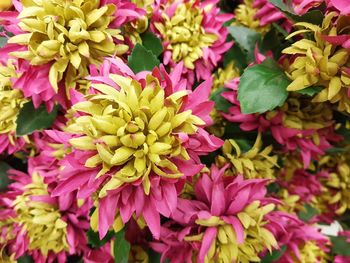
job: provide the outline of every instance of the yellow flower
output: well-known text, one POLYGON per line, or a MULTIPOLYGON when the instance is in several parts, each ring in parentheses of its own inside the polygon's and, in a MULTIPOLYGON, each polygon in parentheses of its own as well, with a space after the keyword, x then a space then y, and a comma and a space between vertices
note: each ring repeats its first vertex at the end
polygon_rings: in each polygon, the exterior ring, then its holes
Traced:
POLYGON ((16 124, 17 117, 20 111, 23 106, 28 100, 25 98, 20 90, 12 88, 11 78, 17 77, 16 69, 10 59, 6 66, 0 65, 0 119, 0 134, 9 134, 9 139, 12 144, 14 144, 14 138, 17 125, 16 124))
POLYGON ((0 11, 5 11, 11 8, 13 4, 12 1, 13 0, 2 0, 0 3, 0 11))
POLYGON ((326 252, 319 247, 314 241, 308 241, 301 247, 303 248, 299 248, 299 258, 294 255, 295 254, 292 255, 293 259, 293 262, 298 263, 316 263, 314 262, 321 263, 325 263, 330 262, 330 256, 326 254, 326 252))
POLYGON ((201 25, 202 23, 204 10, 195 5, 195 1, 191 1, 179 4, 176 9, 174 14, 171 18, 164 12, 162 15, 165 23, 155 23, 155 26, 163 37, 163 41, 170 43, 166 48, 172 51, 172 60, 176 62, 183 61, 186 68, 193 70, 195 61, 203 56, 203 48, 211 46, 218 38, 218 36, 211 33, 207 33, 201 25))
POLYGON ((226 140, 222 148, 223 152, 223 156, 218 156, 216 160, 216 164, 220 167, 224 166, 227 162, 231 164, 231 168, 229 169, 229 173, 234 175, 241 174, 246 178, 266 178, 271 179, 275 178, 275 174, 274 167, 278 167, 277 162, 278 157, 276 155, 270 156, 273 149, 271 145, 262 150, 261 134, 259 134, 252 148, 246 152, 242 153, 240 148, 236 141, 232 139, 226 140))
POLYGON ((33 250, 36 249, 40 250, 43 255, 47 256, 50 251, 57 253, 70 250, 67 241, 67 223, 61 219, 61 215, 60 212, 56 206, 52 204, 39 201, 35 201, 31 199, 33 197, 48 196, 47 186, 43 181, 42 177, 38 173, 33 173, 32 178, 32 183, 25 186, 25 189, 22 195, 18 196, 13 203, 16 214, 15 222, 19 224, 25 230, 29 240, 29 249, 33 250))
POLYGON ((227 66, 223 68, 219 68, 215 74, 213 74, 213 84, 212 91, 214 91, 218 89, 219 88, 224 87, 227 82, 234 79, 235 78, 240 76, 240 74, 239 70, 235 67, 234 62, 230 62, 227 66))
POLYGON ((92 86, 103 94, 91 95, 87 96, 88 101, 82 102, 72 106, 75 111, 86 113, 86 115, 74 118, 67 128, 68 132, 82 135, 81 137, 71 139, 70 144, 75 148, 81 150, 91 150, 97 153, 85 162, 85 167, 95 167, 103 165, 97 176, 103 175, 113 167, 119 166, 121 167, 103 187, 98 196, 103 198, 108 190, 117 188, 125 183, 130 183, 142 179, 144 190, 147 195, 150 189, 149 175, 151 171, 160 176, 168 178, 178 178, 182 176, 177 167, 170 159, 174 157, 179 157, 185 160, 190 160, 189 156, 178 137, 174 133, 194 134, 197 130, 199 125, 205 124, 203 120, 192 114, 192 110, 180 111, 183 99, 188 94, 186 90, 176 92, 167 97, 157 78, 147 74, 145 87, 143 89, 140 83, 132 78, 111 74, 110 78, 120 87, 120 91, 105 84, 93 84, 92 86))
MULTIPOLYGON (((216 239, 212 244, 205 258, 205 263, 214 263, 221 262, 225 263, 238 262, 260 262, 261 260, 258 255, 261 252, 267 248, 271 252, 273 247, 277 247, 277 241, 271 232, 263 226, 268 222, 263 220, 265 215, 274 210, 274 204, 269 204, 262 207, 260 201, 256 200, 247 206, 242 212, 238 213, 238 218, 244 228, 244 243, 238 243, 236 235, 232 225, 225 222, 218 217, 213 216, 208 219, 197 219, 196 223, 203 226, 210 227, 217 226, 217 234, 216 239)), ((184 237, 186 241, 200 241, 203 237, 203 235, 202 235, 184 237)))
POLYGON ((270 25, 261 26, 260 24, 260 20, 255 18, 255 16, 258 10, 253 7, 253 0, 244 0, 242 4, 238 5, 234 12, 236 20, 231 24, 236 25, 242 25, 258 32, 264 34, 268 32, 270 28, 270 25))
POLYGON ((57 93, 58 87, 57 83, 64 79, 67 89, 76 87, 78 81, 88 75, 88 66, 91 64, 99 64, 104 57, 108 56, 124 54, 128 49, 126 45, 114 43, 114 39, 121 41, 123 38, 119 29, 112 29, 108 26, 114 18, 113 15, 116 7, 112 4, 105 5, 100 7, 100 0, 73 0, 69 1, 63 0, 47 0, 43 1, 23 1, 23 8, 18 17, 20 21, 19 26, 26 33, 15 36, 9 39, 9 43, 15 43, 27 46, 29 50, 14 52, 11 55, 28 60, 33 65, 40 65, 48 63, 52 63, 49 75, 50 83, 57 93))
POLYGON ((303 206, 297 203, 300 199, 300 196, 296 195, 291 195, 288 191, 287 189, 282 189, 278 192, 278 196, 279 198, 283 203, 278 205, 277 208, 280 211, 286 212, 290 214, 296 214, 296 212, 302 210, 303 208, 303 206))
POLYGON ((295 25, 305 28, 291 34, 286 38, 290 38, 301 33, 313 33, 315 40, 311 40, 304 38, 296 42, 282 51, 286 54, 297 54, 299 55, 292 63, 286 71, 292 82, 287 88, 288 91, 295 91, 302 90, 311 86, 323 86, 323 90, 316 95, 313 100, 315 102, 323 102, 328 100, 332 103, 339 102, 339 109, 350 112, 350 100, 347 96, 348 87, 350 83, 350 78, 342 69, 343 66, 349 66, 349 52, 345 49, 331 44, 322 39, 321 35, 336 36, 338 32, 337 23, 332 23, 332 19, 337 15, 333 12, 327 15, 324 20, 321 27, 311 24, 302 22, 295 25))

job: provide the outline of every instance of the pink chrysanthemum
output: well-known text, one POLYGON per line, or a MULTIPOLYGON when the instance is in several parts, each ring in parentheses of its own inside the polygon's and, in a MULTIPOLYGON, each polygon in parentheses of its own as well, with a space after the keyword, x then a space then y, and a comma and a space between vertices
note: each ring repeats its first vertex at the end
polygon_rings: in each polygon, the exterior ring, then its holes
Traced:
POLYGON ((137 218, 143 217, 155 237, 159 237, 160 227, 160 214, 169 217, 176 207, 177 197, 183 179, 199 172, 203 167, 198 157, 221 147, 223 141, 207 133, 203 128, 212 122, 208 115, 214 103, 208 100, 212 80, 205 81, 192 92, 186 89, 186 81, 181 80, 182 64, 178 65, 170 75, 165 71, 164 67, 156 68, 151 72, 142 72, 136 75, 120 60, 107 60, 100 71, 100 75, 91 77, 92 94, 85 96, 86 100, 73 105, 73 112, 66 131, 77 137, 69 140, 73 151, 60 161, 60 165, 64 168, 60 176, 61 181, 55 191, 55 195, 63 195, 78 188, 78 198, 84 198, 93 194, 97 202, 91 223, 94 229, 99 229, 100 237, 104 236, 112 225, 118 229, 122 223, 127 223, 135 212, 137 218))
POLYGON ((260 261, 259 253, 279 247, 272 233, 271 228, 279 227, 278 219, 280 214, 273 212, 276 200, 266 197, 266 190, 265 185, 267 181, 259 179, 243 180, 242 176, 224 176, 224 171, 227 166, 220 170, 214 166, 212 166, 210 175, 204 174, 197 181, 194 188, 194 199, 179 199, 177 211, 172 216, 173 220, 162 227, 160 241, 152 243, 152 248, 161 253, 163 258, 169 258, 171 262, 191 262, 194 257, 198 263, 209 262, 237 262, 260 261))
POLYGON ((196 76, 197 81, 209 79, 214 68, 221 59, 224 53, 231 47, 232 43, 230 42, 225 43, 228 33, 227 28, 222 25, 233 17, 228 14, 220 13, 216 5, 218 1, 205 1, 203 2, 191 0, 179 0, 172 2, 164 3, 152 17, 151 29, 159 35, 162 40, 165 51, 164 50, 163 64, 173 67, 180 62, 184 63, 183 73, 189 81, 189 85, 194 84, 194 77, 196 76))
MULTIPOLYGON (((10 255, 15 254, 15 258, 22 256, 24 252, 32 256, 35 262, 41 263, 58 261, 60 263, 66 262, 67 256, 75 254, 82 254, 87 248, 87 241, 85 233, 89 226, 88 218, 89 208, 91 205, 88 200, 76 200, 73 193, 59 197, 51 197, 52 188, 43 182, 43 178, 39 174, 35 172, 30 176, 26 174, 15 170, 9 171, 10 177, 14 182, 9 185, 8 191, 0 196, 1 202, 5 204, 7 213, 5 219, 12 223, 11 227, 19 233, 10 237, 8 236, 5 244, 8 248, 10 255)), ((5 229, 2 226, 1 230, 4 234, 5 229)))

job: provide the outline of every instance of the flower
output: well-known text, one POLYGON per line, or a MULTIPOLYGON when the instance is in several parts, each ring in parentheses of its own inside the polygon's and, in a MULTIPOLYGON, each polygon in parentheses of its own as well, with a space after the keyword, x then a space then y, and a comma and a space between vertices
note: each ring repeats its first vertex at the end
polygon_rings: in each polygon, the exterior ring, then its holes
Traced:
MULTIPOLYGON (((76 137, 69 140, 73 152, 61 160, 61 164, 64 168, 61 175, 62 181, 55 191, 55 195, 61 195, 76 189, 84 196, 94 193, 98 204, 92 225, 98 224, 100 234, 102 238, 117 217, 126 223, 136 209, 138 218, 142 213, 153 234, 157 235, 157 222, 158 212, 168 215, 176 206, 176 192, 175 185, 181 178, 194 175, 204 166, 200 164, 199 156, 215 150, 222 145, 222 141, 202 129, 212 122, 208 115, 213 105, 208 99, 212 80, 205 81, 192 92, 186 89, 186 83, 180 80, 181 64, 169 76, 163 67, 137 76, 120 60, 108 60, 101 70, 105 75, 91 77, 94 92, 86 96, 86 100, 73 105, 73 116, 65 130, 76 137), (101 216, 96 223, 99 211, 105 211, 107 205, 109 210, 107 220, 101 216), (118 198, 125 191, 130 198, 118 198), (139 204, 150 202, 142 208, 139 204), (166 194, 172 197, 160 197, 166 194)), ((122 226, 118 220, 117 228, 122 226)))
POLYGON ((192 262, 188 259, 192 257, 198 262, 237 262, 260 261, 259 252, 278 247, 275 238, 269 229, 271 221, 279 225, 274 219, 274 200, 265 198, 266 192, 265 185, 267 181, 259 179, 243 180, 242 176, 232 177, 223 177, 226 166, 220 170, 213 165, 209 174, 202 175, 195 184, 195 199, 190 200, 184 199, 179 199, 177 211, 172 215, 173 223, 167 225, 162 229, 160 241, 152 244, 153 249, 161 253, 163 258, 169 258, 173 262, 192 262), (178 256, 180 251, 187 249, 187 260, 178 256), (270 221, 266 218, 270 214, 270 221), (175 230, 178 235, 173 235, 175 230), (175 242, 176 238, 181 242, 175 242))
POLYGON ((29 139, 28 136, 16 137, 16 131, 17 125, 16 121, 20 111, 25 103, 29 101, 23 96, 23 93, 21 91, 13 88, 12 79, 18 77, 16 70, 15 64, 16 62, 12 60, 8 60, 6 64, 0 64, 0 131, 0 153, 6 152, 9 154, 16 152, 23 149, 26 143, 29 143, 29 139))
POLYGON ((313 33, 315 40, 301 39, 290 46, 282 51, 286 54, 298 55, 287 69, 287 73, 292 82, 287 88, 288 91, 298 91, 313 86, 321 86, 324 88, 314 97, 313 102, 322 102, 329 101, 332 103, 338 103, 338 109, 342 111, 346 111, 350 112, 350 100, 348 94, 348 87, 350 83, 349 75, 345 69, 349 59, 349 52, 344 48, 339 47, 325 41, 323 36, 333 36, 337 34, 337 29, 336 24, 331 23, 336 14, 335 12, 331 12, 324 19, 321 27, 307 23, 297 23, 296 26, 301 26, 305 28, 292 33, 287 37, 289 38, 298 34, 308 32, 313 33))
POLYGON ((82 79, 89 74, 88 69, 89 64, 98 64, 102 61, 104 57, 123 54, 128 50, 128 46, 122 43, 123 37, 120 30, 111 26, 118 17, 115 10, 120 6, 113 4, 100 5, 100 1, 91 0, 85 1, 80 1, 76 0, 68 2, 64 0, 49 0, 44 3, 39 1, 23 1, 21 9, 18 16, 19 22, 18 26, 23 31, 9 39, 9 43, 13 43, 25 47, 25 50, 20 49, 11 53, 14 56, 30 61, 30 65, 50 65, 49 76, 50 84, 57 94, 59 87, 58 83, 64 79, 67 95, 69 89, 75 87, 84 89, 87 83, 82 79))
POLYGON ((262 150, 261 149, 262 147, 261 134, 259 133, 254 144, 251 149, 242 153, 241 148, 237 142, 232 139, 226 140, 222 148, 223 154, 222 156, 218 156, 216 160, 216 164, 221 167, 230 162, 231 166, 229 170, 229 174, 238 174, 243 175, 246 179, 259 178, 272 179, 275 177, 275 173, 274 168, 278 167, 277 162, 278 157, 276 155, 270 156, 273 149, 271 145, 262 150))
POLYGON ((13 5, 12 0, 5 0, 1 2, 0 5, 0 11, 4 11, 10 9, 12 6, 13 5))
POLYGON ((188 73, 190 81, 189 84, 193 84, 193 71, 194 69, 198 81, 203 79, 205 80, 209 78, 213 69, 221 59, 224 52, 229 49, 232 43, 225 43, 228 32, 222 24, 230 19, 232 16, 224 14, 219 14, 219 9, 215 7, 217 1, 211 2, 187 1, 179 0, 164 5, 164 9, 159 9, 159 14, 154 16, 152 28, 161 38, 165 49, 163 63, 174 67, 175 63, 184 62, 184 73, 188 73))
POLYGON ((69 195, 59 198, 50 197, 51 188, 44 183, 43 179, 38 173, 34 172, 31 176, 15 170, 10 171, 11 179, 16 181, 9 186, 9 191, 2 198, 12 212, 9 218, 13 221, 14 225, 20 228, 22 234, 14 237, 17 247, 25 246, 24 250, 20 252, 16 252, 16 258, 20 257, 25 252, 32 256, 35 262, 51 262, 56 259, 60 263, 66 262, 67 256, 82 253, 87 247, 87 241, 85 233, 88 227, 88 213, 89 201, 81 202, 78 204, 77 200, 73 199, 73 195, 69 195))

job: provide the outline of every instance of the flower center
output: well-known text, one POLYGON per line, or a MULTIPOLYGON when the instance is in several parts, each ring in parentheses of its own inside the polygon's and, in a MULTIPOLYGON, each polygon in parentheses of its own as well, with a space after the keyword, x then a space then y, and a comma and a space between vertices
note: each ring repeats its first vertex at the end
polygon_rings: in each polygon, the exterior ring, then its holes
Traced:
POLYGON ((172 59, 176 62, 183 60, 186 67, 190 69, 194 69, 194 62, 203 56, 203 48, 211 46, 218 38, 215 34, 207 33, 202 26, 203 17, 202 10, 198 7, 194 7, 194 2, 190 1, 189 3, 183 3, 178 5, 174 14, 171 18, 165 13, 163 15, 164 23, 156 23, 155 25, 166 42, 169 42, 168 49, 172 51, 172 59))
POLYGON ((51 200, 47 201, 44 199, 50 199, 47 189, 47 185, 43 181, 39 174, 33 172, 32 179, 32 183, 25 186, 25 189, 22 195, 18 196, 13 203, 14 209, 17 215, 15 219, 16 222, 23 227, 29 239, 29 249, 39 249, 43 255, 47 256, 50 251, 57 253, 70 250, 67 241, 67 223, 61 219, 61 215, 56 205, 51 202, 51 200))
POLYGON ((197 125, 204 125, 203 121, 192 114, 191 110, 181 111, 182 101, 188 91, 180 91, 166 97, 165 92, 160 86, 158 79, 150 75, 146 76, 146 83, 143 89, 140 83, 130 78, 117 75, 110 75, 110 78, 120 87, 120 91, 105 84, 93 84, 93 87, 103 93, 88 96, 88 101, 79 103, 73 107, 75 111, 87 113, 87 115, 77 117, 67 128, 68 132, 82 134, 82 137, 76 138, 70 140, 71 145, 77 149, 84 150, 92 150, 97 153, 86 161, 85 166, 90 167, 96 167, 102 164, 102 168, 97 176, 103 175, 115 166, 122 166, 109 181, 100 192, 100 197, 104 196, 107 190, 114 189, 125 183, 133 182, 141 178, 144 185, 145 193, 149 192, 150 183, 148 177, 151 171, 160 176, 171 178, 177 178, 182 176, 177 167, 171 158, 178 157, 185 160, 189 159, 188 153, 182 145, 182 141, 179 137, 186 139, 188 135, 196 133, 197 125))

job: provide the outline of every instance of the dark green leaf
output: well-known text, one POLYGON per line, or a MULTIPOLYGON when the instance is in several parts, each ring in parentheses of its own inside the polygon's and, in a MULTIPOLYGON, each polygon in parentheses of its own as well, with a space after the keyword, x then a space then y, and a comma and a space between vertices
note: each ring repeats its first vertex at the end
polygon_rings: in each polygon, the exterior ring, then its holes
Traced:
POLYGON ((32 258, 30 256, 26 255, 23 256, 17 259, 17 262, 20 263, 32 263, 34 262, 32 258))
POLYGON ((223 64, 225 68, 231 61, 234 61, 234 65, 240 70, 240 73, 243 73, 244 70, 247 66, 248 65, 246 55, 244 51, 237 45, 233 45, 230 50, 228 50, 224 56, 224 59, 223 64))
POLYGON ((27 102, 22 108, 16 121, 17 124, 16 133, 17 136, 21 136, 33 133, 34 131, 44 129, 50 127, 53 123, 57 116, 58 106, 55 106, 52 111, 53 112, 48 113, 45 106, 41 105, 38 109, 35 109, 32 102, 27 102))
POLYGON ((304 206, 304 210, 305 211, 301 210, 298 215, 300 219, 306 222, 310 220, 313 217, 318 214, 318 211, 313 207, 308 204, 305 204, 304 206))
POLYGON ((276 193, 278 193, 279 189, 280 191, 280 186, 276 183, 274 182, 267 185, 267 190, 269 194, 276 193))
POLYGON ((263 113, 282 105, 288 97, 288 93, 286 89, 290 82, 282 69, 278 65, 278 64, 271 59, 267 59, 260 64, 249 67, 246 69, 241 77, 238 89, 238 99, 240 102, 242 111, 244 114, 257 113, 263 113))
POLYGON ((238 145, 243 153, 249 151, 252 147, 254 143, 254 141, 252 145, 252 142, 245 138, 240 138, 242 139, 234 139, 234 140, 238 145))
POLYGON ((284 40, 288 34, 288 33, 284 31, 281 27, 276 24, 273 24, 269 32, 266 33, 259 47, 260 52, 264 54, 268 52, 268 51, 272 51, 273 54, 275 59, 279 59, 281 55, 282 50, 290 45, 289 41, 284 40))
POLYGON ((125 239, 124 234, 125 236, 125 231, 123 228, 122 230, 117 233, 116 233, 115 237, 114 248, 115 263, 128 263, 129 254, 130 250, 130 245, 128 241, 126 240, 125 239))
POLYGON ((86 234, 88 238, 88 243, 94 248, 98 248, 102 246, 106 243, 111 240, 114 235, 114 233, 113 231, 109 231, 106 235, 102 240, 100 240, 98 232, 95 232, 90 228, 87 232, 86 234))
POLYGON ((144 32, 146 33, 141 34, 142 44, 146 49, 152 51, 153 54, 157 57, 163 52, 163 48, 161 40, 155 35, 153 33, 149 32, 144 32))
POLYGON ((304 95, 313 96, 318 93, 323 89, 325 88, 321 86, 312 86, 310 87, 309 87, 305 89, 297 91, 299 93, 304 95))
POLYGON ((12 168, 11 167, 11 166, 6 163, 2 161, 0 161, 0 191, 2 191, 6 189, 8 184, 10 183, 10 179, 8 177, 7 171, 12 168))
POLYGON ((288 17, 295 22, 306 22, 319 25, 322 23, 324 16, 320 10, 312 10, 300 16, 300 15, 295 14, 294 10, 290 2, 286 3, 282 0, 269 0, 269 2, 273 4, 275 6, 281 11, 288 17))
POLYGON ((149 250, 149 263, 160 263, 161 256, 162 255, 152 250, 149 250))
POLYGON ((272 251, 272 253, 271 254, 267 254, 263 259, 262 257, 261 263, 270 263, 275 262, 283 255, 286 250, 286 246, 284 246, 286 245, 282 246, 280 250, 276 250, 272 251))
POLYGON ((227 113, 229 109, 232 106, 221 94, 226 91, 228 90, 224 88, 220 88, 216 90, 210 95, 210 100, 211 100, 215 102, 215 108, 220 111, 227 113))
POLYGON ((0 48, 4 47, 7 43, 7 38, 5 37, 0 37, 0 48))
POLYGON ((143 71, 151 71, 155 68, 153 67, 159 66, 160 62, 157 58, 152 52, 152 51, 148 50, 143 46, 137 43, 134 48, 131 54, 128 58, 128 66, 136 73, 143 71))
POLYGON ((261 42, 261 34, 255 31, 243 26, 229 26, 228 29, 229 32, 242 51, 246 54, 247 60, 248 63, 255 60, 254 54, 254 50, 257 43, 261 42))
POLYGON ((349 244, 346 240, 346 237, 342 236, 330 236, 330 239, 333 245, 331 249, 333 253, 337 255, 350 256, 350 242, 349 244))

